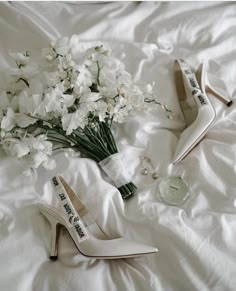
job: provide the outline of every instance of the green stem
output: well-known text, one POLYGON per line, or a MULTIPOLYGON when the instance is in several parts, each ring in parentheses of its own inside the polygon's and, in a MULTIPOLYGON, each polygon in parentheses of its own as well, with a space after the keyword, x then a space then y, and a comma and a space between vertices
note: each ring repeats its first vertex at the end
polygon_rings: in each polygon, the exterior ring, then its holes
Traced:
POLYGON ((55 142, 66 145, 68 148, 73 147, 70 145, 71 144, 67 142, 62 140, 62 139, 57 138, 48 136, 48 141, 55 142))
POLYGON ((84 149, 83 147, 81 148, 75 147, 75 150, 79 151, 87 157, 92 159, 96 161, 97 162, 99 162, 101 159, 100 158, 96 156, 97 155, 93 153, 84 149))
POLYGON ((107 155, 108 157, 110 154, 110 153, 107 148, 102 139, 103 138, 99 139, 99 137, 95 135, 97 133, 95 132, 91 129, 89 127, 85 127, 84 131, 88 137, 90 137, 94 143, 98 143, 107 155))
POLYGON ((63 147, 54 148, 53 151, 55 151, 61 149, 68 148, 68 146, 61 146, 63 147))
POLYGON ((102 126, 109 141, 109 145, 110 143, 115 151, 116 152, 118 152, 117 148, 113 135, 109 126, 104 122, 102 122, 101 125, 102 126))
POLYGON ((105 140, 107 145, 107 148, 109 149, 109 153, 110 151, 113 155, 116 151, 116 150, 111 142, 107 133, 102 124, 99 124, 99 131, 105 140))
POLYGON ((78 140, 77 141, 77 145, 78 145, 83 148, 87 151, 92 153, 96 153, 96 157, 97 156, 101 159, 103 159, 107 157, 104 153, 100 148, 93 144, 92 144, 85 139, 81 138, 78 140))
POLYGON ((100 87, 100 83, 99 76, 100 78, 100 73, 101 67, 100 69, 99 63, 100 62, 96 61, 98 71, 97 74, 97 83, 100 87))
MULTIPOLYGON (((50 129, 48 130, 53 131, 58 134, 74 143, 74 144, 73 148, 78 150, 84 153, 97 161, 101 161, 100 160, 105 158, 104 154, 98 147, 87 140, 81 136, 78 136, 78 138, 74 138, 70 135, 71 136, 64 136, 65 132, 59 129, 50 129)), ((57 137, 50 137, 61 141, 61 143, 66 142, 66 141, 57 137)), ((72 146, 68 144, 68 148, 72 148, 72 146)))
POLYGON ((86 134, 84 135, 88 138, 86 138, 83 136, 76 133, 73 133, 79 138, 75 140, 77 141, 75 142, 80 143, 86 146, 86 148, 91 148, 93 152, 93 148, 94 149, 98 152, 103 156, 104 154, 101 148, 96 144, 91 142, 86 135, 86 134))

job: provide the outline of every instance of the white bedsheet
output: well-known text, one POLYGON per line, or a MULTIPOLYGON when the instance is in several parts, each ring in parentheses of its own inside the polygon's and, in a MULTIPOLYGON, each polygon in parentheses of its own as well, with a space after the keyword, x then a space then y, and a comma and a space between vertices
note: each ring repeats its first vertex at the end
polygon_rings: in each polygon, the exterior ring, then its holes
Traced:
POLYGON ((0 171, 0 291, 54 291, 77 290, 81 291, 130 290, 146 291, 153 290, 174 291, 236 290, 236 125, 236 102, 229 109, 217 100, 210 97, 217 111, 217 120, 204 139, 182 162, 173 167, 170 163, 183 125, 173 79, 173 59, 181 56, 196 68, 204 60, 209 60, 209 71, 226 81, 229 96, 235 99, 236 90, 236 6, 234 2, 141 3, 137 2, 102 3, 24 2, 1 2, 0 7, 0 60, 1 70, 10 66, 7 49, 18 50, 26 48, 38 49, 47 46, 49 39, 67 35, 80 34, 82 41, 103 40, 109 42, 118 57, 123 57, 128 70, 139 80, 151 82, 155 81, 157 94, 175 113, 174 120, 167 120, 163 114, 144 113, 132 118, 123 125, 114 129, 118 145, 127 161, 128 168, 139 189, 135 197, 124 203, 116 188, 109 184, 95 162, 61 153, 56 154, 57 169, 47 172, 39 169, 38 180, 21 176, 25 166, 18 161, 1 156, 0 171), (42 199, 53 205, 57 204, 49 179, 56 173, 62 174, 90 210, 98 223, 111 238, 119 236, 126 237, 158 247, 158 254, 134 259, 109 261, 88 259, 79 254, 66 230, 60 238, 58 262, 51 262, 48 258, 51 234, 49 224, 40 214, 35 204, 42 199), (161 176, 178 173, 183 175, 190 186, 191 198, 181 207, 168 206, 160 202, 157 196, 157 183, 140 175, 139 157, 143 153, 151 158, 161 176))

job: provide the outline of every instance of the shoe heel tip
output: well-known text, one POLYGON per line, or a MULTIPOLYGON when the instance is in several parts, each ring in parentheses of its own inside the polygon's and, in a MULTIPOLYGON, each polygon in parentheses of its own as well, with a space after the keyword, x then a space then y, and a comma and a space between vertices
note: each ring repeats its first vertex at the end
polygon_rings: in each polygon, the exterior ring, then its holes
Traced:
POLYGON ((50 260, 55 261, 57 260, 58 256, 50 256, 50 260))
POLYGON ((229 108, 233 103, 232 99, 231 101, 228 102, 227 105, 229 108))

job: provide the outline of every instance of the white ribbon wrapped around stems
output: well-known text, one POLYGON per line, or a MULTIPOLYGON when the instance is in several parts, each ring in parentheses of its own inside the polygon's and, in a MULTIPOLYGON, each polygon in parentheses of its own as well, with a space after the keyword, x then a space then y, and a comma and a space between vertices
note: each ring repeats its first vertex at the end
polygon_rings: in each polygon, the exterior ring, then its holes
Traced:
POLYGON ((131 182, 131 179, 126 167, 122 158, 122 156, 120 153, 116 153, 112 155, 99 162, 99 164, 104 171, 112 180, 115 186, 118 188, 122 186, 131 182))

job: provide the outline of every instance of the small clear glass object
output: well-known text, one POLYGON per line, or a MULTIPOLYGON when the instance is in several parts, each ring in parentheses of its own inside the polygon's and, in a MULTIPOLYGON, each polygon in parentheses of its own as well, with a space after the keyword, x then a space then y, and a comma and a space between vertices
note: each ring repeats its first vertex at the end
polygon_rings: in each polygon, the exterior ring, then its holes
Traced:
POLYGON ((176 206, 182 204, 186 201, 189 196, 189 190, 188 186, 185 182, 181 176, 170 176, 160 180, 159 187, 159 196, 161 200, 167 204, 176 206))

